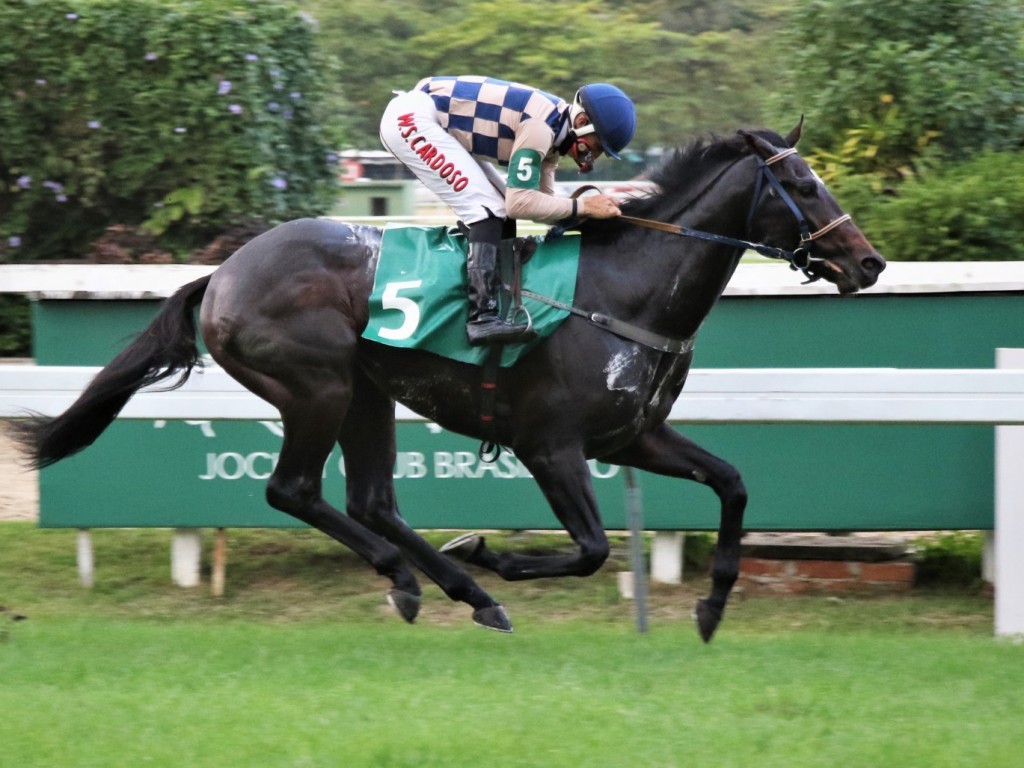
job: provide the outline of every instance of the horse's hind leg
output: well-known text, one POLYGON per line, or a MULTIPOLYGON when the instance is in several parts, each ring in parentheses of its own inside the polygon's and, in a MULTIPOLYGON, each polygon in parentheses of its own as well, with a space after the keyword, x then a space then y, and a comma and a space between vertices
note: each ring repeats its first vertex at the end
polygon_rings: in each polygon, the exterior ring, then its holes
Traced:
POLYGON ((406 560, 420 570, 440 587, 450 599, 468 603, 474 609, 473 620, 482 626, 501 631, 512 631, 512 626, 503 608, 462 569, 441 554, 410 527, 400 516, 394 489, 393 473, 396 454, 394 402, 357 372, 352 403, 348 411, 339 440, 345 459, 348 515, 398 546, 406 560))
POLYGON ((698 602, 695 613, 699 631, 704 642, 709 642, 722 618, 729 595, 739 573, 740 549, 744 513, 747 501, 747 493, 740 474, 734 466, 710 453, 665 423, 651 432, 642 435, 626 448, 601 460, 665 475, 692 480, 709 486, 720 499, 721 513, 718 540, 712 565, 712 594, 698 602))
POLYGON ((397 548, 356 521, 347 517, 324 500, 322 493, 322 473, 324 464, 335 443, 346 408, 345 398, 326 394, 327 387, 314 395, 292 401, 281 409, 284 427, 284 439, 277 465, 269 481, 266 493, 269 505, 308 524, 344 544, 361 556, 381 575, 391 579, 393 586, 388 599, 406 621, 413 622, 418 612, 420 590, 415 578, 405 565, 397 548))

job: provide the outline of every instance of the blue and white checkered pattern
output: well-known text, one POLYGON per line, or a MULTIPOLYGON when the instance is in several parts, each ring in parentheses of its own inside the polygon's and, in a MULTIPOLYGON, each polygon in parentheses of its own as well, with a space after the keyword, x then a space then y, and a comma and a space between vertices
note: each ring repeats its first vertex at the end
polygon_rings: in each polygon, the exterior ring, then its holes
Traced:
MULTIPOLYGON (((429 94, 435 103, 441 126, 475 156, 503 165, 508 165, 519 124, 528 119, 541 119, 550 126, 554 136, 558 134, 567 117, 568 104, 556 96, 522 84, 479 76, 438 76, 421 80, 415 87, 429 94)), ((550 147, 542 148, 545 155, 550 147)))

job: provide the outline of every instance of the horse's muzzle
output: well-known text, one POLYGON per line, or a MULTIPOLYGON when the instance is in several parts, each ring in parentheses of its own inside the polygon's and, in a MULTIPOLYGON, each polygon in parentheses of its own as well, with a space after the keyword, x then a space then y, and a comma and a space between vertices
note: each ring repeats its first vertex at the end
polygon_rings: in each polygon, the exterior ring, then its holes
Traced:
POLYGON ((880 274, 886 267, 886 260, 878 253, 873 251, 857 259, 826 259, 820 262, 815 262, 811 271, 823 278, 835 284, 841 294, 850 294, 872 286, 877 282, 880 274))

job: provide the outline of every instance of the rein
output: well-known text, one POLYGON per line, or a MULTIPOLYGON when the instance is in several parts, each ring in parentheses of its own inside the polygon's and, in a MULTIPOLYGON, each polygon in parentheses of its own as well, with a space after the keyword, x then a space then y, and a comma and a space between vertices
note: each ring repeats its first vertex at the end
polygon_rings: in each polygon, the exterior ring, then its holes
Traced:
MULTIPOLYGON (((851 219, 850 214, 844 214, 815 231, 811 232, 805 216, 770 168, 771 165, 796 153, 796 148, 789 148, 779 152, 766 160, 759 158, 758 172, 751 206, 747 219, 747 227, 749 231, 766 181, 787 205, 798 221, 801 233, 799 246, 792 251, 742 239, 725 236, 659 221, 624 215, 618 220, 638 226, 684 237, 688 237, 754 251, 765 257, 787 261, 792 269, 802 271, 811 283, 822 278, 808 271, 812 262, 821 262, 823 258, 812 256, 814 241, 851 219)), ((596 187, 589 184, 576 190, 571 197, 576 198, 588 191, 598 191, 596 187)))

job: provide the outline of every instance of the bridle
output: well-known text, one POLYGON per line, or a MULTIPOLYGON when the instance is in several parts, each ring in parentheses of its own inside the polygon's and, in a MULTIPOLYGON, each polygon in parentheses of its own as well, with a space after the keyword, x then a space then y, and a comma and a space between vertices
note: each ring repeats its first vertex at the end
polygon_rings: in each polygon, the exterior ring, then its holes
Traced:
POLYGON ((802 211, 775 175, 770 166, 775 163, 797 153, 796 148, 787 148, 766 159, 759 158, 759 167, 750 210, 748 214, 746 227, 749 233, 757 208, 765 181, 786 204, 797 220, 800 230, 800 245, 792 252, 780 250, 780 257, 788 261, 792 269, 801 271, 812 280, 820 279, 820 276, 811 274, 808 270, 811 263, 824 261, 824 258, 813 256, 814 241, 852 218, 849 214, 843 214, 812 233, 807 220, 802 211))
MULTIPOLYGON (((774 164, 798 152, 795 148, 787 148, 766 159, 758 157, 758 170, 752 199, 746 222, 746 228, 749 233, 766 185, 779 196, 796 218, 800 229, 800 242, 796 249, 790 250, 702 231, 683 226, 637 217, 622 215, 619 220, 643 227, 754 251, 764 256, 787 261, 792 269, 802 271, 810 283, 822 278, 810 271, 812 263, 826 261, 823 257, 814 256, 813 252, 815 241, 851 219, 850 214, 843 214, 815 231, 811 231, 806 217, 770 167, 774 164)), ((593 187, 584 187, 574 193, 575 197, 593 187)))

